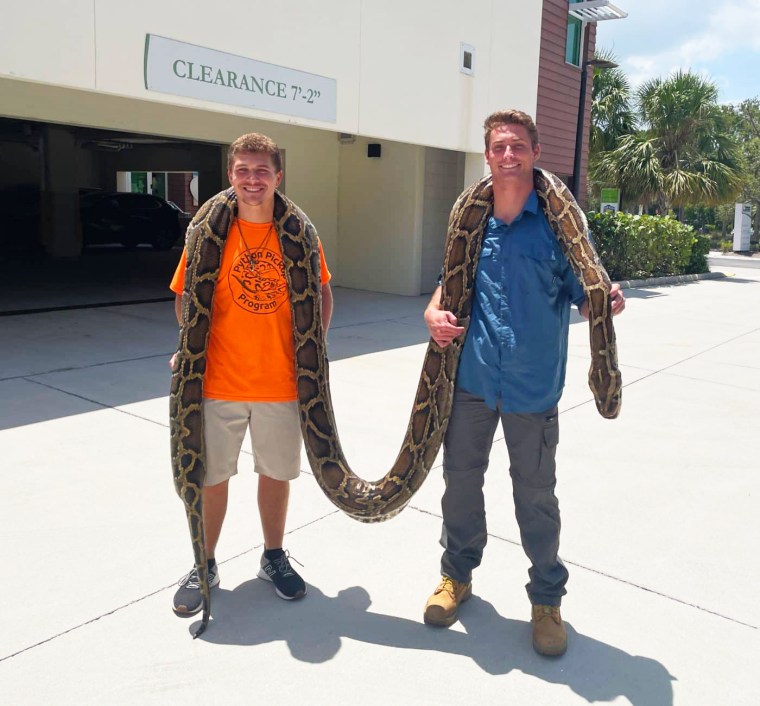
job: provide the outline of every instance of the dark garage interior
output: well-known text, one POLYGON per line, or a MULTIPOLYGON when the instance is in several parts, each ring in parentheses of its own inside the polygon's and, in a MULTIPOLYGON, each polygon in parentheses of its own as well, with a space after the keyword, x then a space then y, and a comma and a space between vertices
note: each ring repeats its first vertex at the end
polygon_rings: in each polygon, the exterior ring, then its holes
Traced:
MULTIPOLYGON (((1 314, 130 301, 152 300, 169 296, 168 283, 179 256, 183 231, 199 204, 222 188, 226 146, 136 133, 0 118, 0 206, 5 217, 0 221, 0 262, 6 267, 7 277, 0 303, 1 314), (156 209, 129 213, 138 230, 142 223, 133 216, 155 218, 159 207, 170 212, 174 229, 151 247, 151 238, 120 237, 112 214, 125 208, 156 209), (93 218, 105 234, 93 239, 93 218), (128 191, 151 195, 146 196, 115 194, 128 191), (108 228, 114 231, 109 243, 108 228)), ((145 221, 143 229, 147 235, 151 221, 145 221)))

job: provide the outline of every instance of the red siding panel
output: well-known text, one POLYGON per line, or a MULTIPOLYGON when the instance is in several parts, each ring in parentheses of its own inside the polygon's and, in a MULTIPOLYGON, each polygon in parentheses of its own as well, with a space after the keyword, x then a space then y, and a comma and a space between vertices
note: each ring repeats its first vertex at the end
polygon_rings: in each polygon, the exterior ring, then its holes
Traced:
MULTIPOLYGON (((565 47, 567 30, 568 0, 544 0, 543 6, 537 99, 536 123, 538 128, 542 147, 541 166, 567 180, 572 176, 580 95, 581 69, 565 62, 565 47)), ((580 172, 581 182, 580 194, 585 195, 588 132, 590 123, 591 97, 591 75, 587 81, 586 104, 584 118, 584 140, 580 172)), ((586 45, 586 58, 593 57, 595 44, 596 24, 587 24, 586 45)))

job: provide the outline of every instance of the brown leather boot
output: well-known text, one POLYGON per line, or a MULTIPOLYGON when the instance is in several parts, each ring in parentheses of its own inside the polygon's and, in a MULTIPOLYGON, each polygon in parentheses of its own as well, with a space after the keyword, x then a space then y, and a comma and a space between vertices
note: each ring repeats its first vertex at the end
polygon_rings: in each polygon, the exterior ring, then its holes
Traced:
POLYGON ((464 602, 470 598, 472 591, 472 583, 461 583, 446 576, 442 576, 441 582, 427 601, 424 612, 424 620, 426 624, 444 627, 452 625, 457 620, 457 611, 459 604, 464 602))
POLYGON ((532 605, 533 647, 540 654, 547 656, 559 656, 565 653, 567 646, 567 633, 560 614, 559 606, 537 605, 532 605))

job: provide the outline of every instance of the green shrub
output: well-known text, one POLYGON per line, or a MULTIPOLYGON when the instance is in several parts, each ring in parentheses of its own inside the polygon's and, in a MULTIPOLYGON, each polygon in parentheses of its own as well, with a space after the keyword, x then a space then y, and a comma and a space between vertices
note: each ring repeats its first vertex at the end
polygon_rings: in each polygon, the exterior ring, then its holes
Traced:
POLYGON ((690 257, 685 270, 685 274, 697 274, 709 271, 707 260, 711 245, 711 240, 709 236, 698 233, 694 235, 694 241, 692 245, 690 257))
POLYGON ((725 238, 721 231, 715 231, 710 233, 709 232, 710 242, 710 247, 712 250, 716 250, 720 249, 722 240, 725 238))
POLYGON ((722 253, 728 253, 733 252, 733 241, 728 239, 720 241, 720 248, 722 253))
POLYGON ((594 213, 588 215, 590 232, 601 259, 612 280, 636 279, 707 271, 706 255, 709 251, 710 241, 708 237, 695 235, 692 227, 681 223, 669 216, 641 216, 622 213, 594 213))

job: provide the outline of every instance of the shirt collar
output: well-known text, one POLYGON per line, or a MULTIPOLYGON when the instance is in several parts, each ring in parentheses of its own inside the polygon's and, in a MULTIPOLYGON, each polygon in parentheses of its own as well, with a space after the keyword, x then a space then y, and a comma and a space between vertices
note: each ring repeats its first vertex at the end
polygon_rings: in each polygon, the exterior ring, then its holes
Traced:
POLYGON ((528 211, 535 215, 538 211, 538 203, 537 194, 534 188, 530 193, 526 202, 523 209, 523 213, 528 211))
MULTIPOLYGON (((520 221, 525 213, 529 213, 536 215, 538 212, 539 207, 537 195, 535 189, 532 189, 520 213, 512 222, 512 225, 520 221)), ((507 224, 503 221, 491 215, 491 220, 496 226, 507 227, 507 224)))

